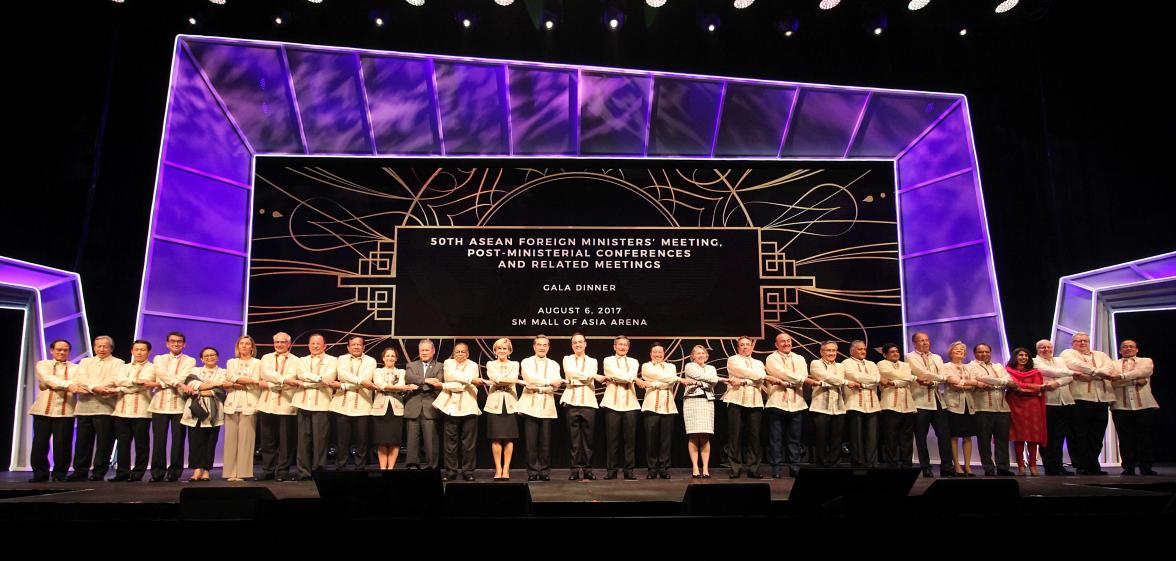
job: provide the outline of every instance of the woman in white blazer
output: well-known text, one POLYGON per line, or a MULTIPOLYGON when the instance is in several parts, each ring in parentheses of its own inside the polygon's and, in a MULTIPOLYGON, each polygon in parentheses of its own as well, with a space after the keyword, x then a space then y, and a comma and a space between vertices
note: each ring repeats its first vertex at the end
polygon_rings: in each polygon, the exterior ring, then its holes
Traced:
POLYGON ((715 401, 714 388, 720 381, 715 367, 709 364, 709 353, 703 345, 694 345, 691 354, 691 361, 684 366, 683 371, 684 375, 694 381, 695 385, 686 389, 683 401, 684 422, 688 440, 688 451, 692 461, 692 478, 710 478, 709 465, 711 446, 710 441, 714 433, 715 401))
POLYGON ((380 470, 394 470, 402 444, 404 407, 403 400, 404 393, 417 389, 416 384, 405 384, 405 370, 396 368, 397 352, 394 348, 388 347, 381 352, 382 366, 374 371, 372 383, 376 389, 371 410, 372 422, 372 441, 376 446, 380 470))
POLYGON ((519 437, 518 419, 516 415, 517 394, 516 387, 519 381, 519 363, 510 359, 513 349, 512 342, 504 337, 493 342, 493 351, 496 358, 486 363, 487 391, 488 395, 485 405, 487 439, 491 441, 492 456, 495 464, 494 481, 504 481, 509 479, 509 472, 513 453, 514 443, 519 437))
POLYGON ((226 367, 226 395, 224 404, 225 426, 225 439, 222 478, 235 483, 253 477, 253 464, 256 441, 256 412, 257 402, 260 397, 261 363, 256 357, 256 348, 254 339, 248 335, 240 336, 235 345, 236 356, 228 361, 226 367))
POLYGON ((973 477, 970 464, 973 447, 973 440, 977 435, 973 392, 976 386, 972 372, 964 362, 967 355, 967 345, 961 341, 955 341, 950 346, 947 353, 949 361, 943 365, 947 380, 947 389, 944 395, 945 403, 949 413, 949 428, 953 458, 955 465, 954 477, 973 477))

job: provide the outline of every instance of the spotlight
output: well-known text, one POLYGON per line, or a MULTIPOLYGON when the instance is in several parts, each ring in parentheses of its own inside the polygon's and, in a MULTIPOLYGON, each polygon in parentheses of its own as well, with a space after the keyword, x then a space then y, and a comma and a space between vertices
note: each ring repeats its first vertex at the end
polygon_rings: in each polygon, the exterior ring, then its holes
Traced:
POLYGON ((275 25, 282 25, 284 21, 282 17, 278 16, 280 17, 275 17, 274 20, 275 25))
POLYGON ((825 10, 829 10, 834 8, 840 4, 840 0, 821 0, 819 4, 820 9, 825 10))
POLYGON ((879 36, 883 34, 884 30, 884 28, 880 27, 876 27, 873 29, 873 33, 875 36, 879 36))
POLYGON ((776 25, 777 31, 781 33, 785 37, 792 37, 799 27, 799 20, 795 18, 785 18, 778 21, 776 25))
POLYGON ((494 0, 495 3, 500 6, 509 6, 513 4, 515 0, 494 0))
POLYGON ((995 12, 999 14, 1005 13, 1013 9, 1019 4, 1019 0, 1002 0, 995 8, 995 12))
POLYGON ((921 9, 927 6, 930 2, 930 0, 910 0, 908 4, 908 10, 912 11, 916 11, 921 9))
POLYGON ((617 30, 625 26, 625 16, 623 12, 616 8, 609 8, 604 13, 601 21, 611 30, 617 30))
POLYGON ((470 28, 472 24, 472 21, 468 18, 463 18, 461 21, 461 25, 465 28, 470 28))
POLYGON ((425 4, 425 0, 405 0, 407 3, 413 6, 419 7, 424 5, 425 4))
POLYGON ((384 24, 384 20, 380 17, 376 17, 378 18, 375 18, 374 22, 377 27, 382 27, 384 24))
POLYGON ((218 5, 222 5, 226 4, 226 0, 209 0, 209 2, 218 5))
POLYGON ((307 1, 313 4, 320 4, 324 1, 322 0, 309 0, 307 1))
POLYGON ((549 19, 548 19, 544 21, 544 25, 545 29, 550 30, 554 28, 555 24, 553 20, 549 19))
POLYGON ((667 0, 645 0, 645 3, 650 7, 656 8, 661 7, 665 5, 667 0))
POLYGON ((702 29, 709 33, 715 33, 721 26, 721 21, 718 15, 709 14, 702 17, 701 18, 698 23, 701 29, 702 29))
POLYGON ((966 36, 968 32, 968 28, 961 28, 958 33, 960 37, 966 36))
POLYGON ((191 25, 193 25, 193 26, 197 24, 197 22, 196 18, 192 17, 188 17, 190 18, 187 18, 187 22, 191 25))
POLYGON ((713 23, 707 25, 707 30, 710 32, 714 32, 716 29, 715 23, 714 25, 713 23))
POLYGON ((125 0, 112 0, 112 2, 117 4, 121 4, 125 3, 125 0))
POLYGON ((755 0, 734 0, 733 4, 734 8, 739 9, 743 9, 748 7, 754 4, 755 0))

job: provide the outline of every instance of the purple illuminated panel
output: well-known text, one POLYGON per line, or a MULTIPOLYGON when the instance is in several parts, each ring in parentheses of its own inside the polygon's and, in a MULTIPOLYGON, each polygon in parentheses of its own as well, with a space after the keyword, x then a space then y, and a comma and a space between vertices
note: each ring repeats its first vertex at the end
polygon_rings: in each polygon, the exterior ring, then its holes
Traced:
POLYGON ((1072 284, 1065 284, 1063 290, 1063 298, 1059 318, 1061 324, 1075 330, 1090 331, 1090 314, 1092 302, 1092 292, 1086 289, 1072 284))
POLYGON ((891 158, 897 156, 915 138, 944 113, 958 99, 946 97, 934 98, 904 94, 875 94, 871 99, 859 128, 858 136, 849 154, 852 157, 891 158))
POLYGON ((787 123, 796 90, 792 89, 745 84, 729 83, 725 94, 714 157, 745 156, 775 157, 779 153, 783 131, 787 123))
POLYGON ((968 143, 960 140, 968 138, 967 125, 962 108, 957 108, 899 159, 898 171, 900 188, 904 188, 935 179, 973 166, 972 158, 968 143))
POLYGON ((719 103, 723 87, 721 83, 690 80, 677 80, 658 77, 654 84, 654 103, 652 107, 648 154, 653 155, 676 155, 709 156, 713 141, 715 120, 719 110, 719 103))
POLYGON ((1003 335, 995 318, 980 318, 942 323, 926 324, 911 328, 911 335, 915 331, 927 332, 933 344, 931 351, 942 356, 947 360, 949 347, 956 340, 964 342, 968 348, 968 356, 966 360, 971 360, 972 349, 976 344, 983 343, 989 344, 994 350, 993 363, 1005 362, 1008 357, 998 356, 1003 345, 1003 335))
POLYGON ((235 342, 241 331, 241 327, 237 325, 200 321, 181 318, 145 315, 140 328, 141 337, 151 341, 160 352, 167 352, 162 348, 168 332, 177 331, 184 333, 187 341, 188 354, 195 355, 203 346, 212 346, 217 348, 222 361, 234 356, 233 350, 235 342))
POLYGON ((976 297, 992 293, 992 289, 987 262, 987 250, 982 244, 910 258, 904 261, 904 294, 906 298, 906 321, 912 323, 939 319, 997 313, 992 299, 976 297))
POLYGON ((16 375, 15 399, 16 411, 12 426, 12 442, 9 470, 27 470, 32 440, 30 418, 26 413, 35 401, 39 386, 35 372, 35 362, 48 358, 47 344, 56 339, 66 339, 72 343, 71 361, 90 356, 90 343, 80 277, 74 273, 0 256, 0 306, 23 310, 23 322, 19 344, 20 361, 16 375))
POLYGON ((186 53, 181 50, 176 56, 165 138, 164 160, 179 164, 247 184, 251 181, 251 155, 186 53))
POLYGON ((369 139, 365 119, 366 110, 363 100, 358 75, 358 60, 355 54, 319 53, 293 49, 287 49, 288 56, 307 142, 311 153, 373 153, 374 149, 369 139))
POLYGON ((52 318, 62 318, 80 313, 82 306, 76 283, 71 282, 65 282, 47 286, 40 291, 40 296, 42 301, 41 312, 46 319, 47 323, 52 321, 52 318))
POLYGON ((858 123, 862 108, 868 97, 868 92, 851 92, 803 89, 800 94, 782 156, 838 158, 842 157, 858 123))
POLYGON ((442 117, 442 136, 447 154, 509 154, 506 114, 508 109, 505 97, 503 67, 497 65, 461 64, 436 62, 435 67, 438 102, 442 117))
POLYGON ((1169 258, 1146 262, 1141 262, 1135 265, 1138 269, 1153 278, 1163 278, 1176 276, 1176 258, 1169 258))
POLYGON ((220 44, 191 41, 189 45, 198 62, 255 150, 268 153, 303 153, 286 72, 282 63, 280 50, 273 47, 240 47, 220 44))
POLYGON ((245 258, 169 242, 155 241, 152 266, 147 282, 149 287, 143 305, 147 310, 168 312, 185 315, 239 321, 242 315, 241 304, 244 298, 245 258))
POLYGON ((979 219, 981 214, 974 197, 976 180, 970 172, 912 190, 900 193, 900 205, 904 227, 911 234, 903 238, 903 254, 906 255, 984 239, 984 233, 979 219))
POLYGON ((586 155, 594 154, 609 155, 643 155, 645 148, 648 102, 651 77, 624 75, 607 75, 584 72, 581 77, 580 153, 586 155))
POLYGON ((1133 283, 1148 279, 1145 276, 1128 267, 1108 270, 1096 273, 1090 273, 1077 276, 1068 277, 1073 281, 1083 285, 1097 288, 1101 287, 1133 283))
POLYGON ((437 111, 432 90, 432 73, 427 60, 369 56, 362 59, 362 66, 369 104, 373 130, 379 152, 383 154, 439 154, 441 150, 437 126, 437 111))
POLYGON ((1134 267, 1153 278, 1164 278, 1176 276, 1176 257, 1168 257, 1149 260, 1144 260, 1136 263, 1134 267))
POLYGON ((248 248, 248 217, 251 202, 248 189, 212 180, 193 173, 165 167, 158 195, 158 207, 159 223, 155 231, 157 235, 245 253, 248 248))
POLYGON ((520 69, 511 69, 509 75, 512 140, 515 154, 567 154, 575 151, 574 129, 571 125, 575 115, 576 99, 575 73, 564 71, 553 71, 524 68, 520 69))

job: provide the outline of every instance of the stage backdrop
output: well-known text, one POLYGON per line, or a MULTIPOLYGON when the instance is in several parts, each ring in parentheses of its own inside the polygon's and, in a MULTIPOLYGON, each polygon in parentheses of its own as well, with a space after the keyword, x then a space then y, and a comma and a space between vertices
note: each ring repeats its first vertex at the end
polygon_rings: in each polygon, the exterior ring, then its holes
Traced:
POLYGON ((479 362, 486 361, 494 338, 514 338, 516 361, 530 354, 529 337, 541 332, 552 337, 554 358, 570 353, 566 340, 575 331, 609 342, 590 343, 590 354, 604 356, 614 335, 625 334, 635 340, 634 356, 646 361, 650 340, 665 342, 670 360, 682 362, 694 344, 706 345, 720 370, 738 335, 770 339, 782 330, 790 332, 803 352, 814 357, 821 341, 863 339, 872 347, 903 340, 893 165, 887 162, 496 159, 260 157, 256 163, 248 328, 264 348, 276 331, 290 332, 297 349, 316 331, 325 335, 333 353, 343 353, 348 335, 363 335, 373 355, 384 345, 397 346, 401 357, 415 357, 418 338, 434 338, 446 357, 457 340, 469 341, 479 362))

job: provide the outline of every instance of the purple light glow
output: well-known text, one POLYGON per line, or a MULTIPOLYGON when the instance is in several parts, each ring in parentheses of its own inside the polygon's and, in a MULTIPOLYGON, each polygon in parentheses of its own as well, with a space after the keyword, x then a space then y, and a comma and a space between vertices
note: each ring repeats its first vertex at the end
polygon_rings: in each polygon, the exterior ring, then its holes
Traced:
POLYGON ((230 348, 236 335, 244 331, 250 220, 253 212, 239 200, 223 211, 234 226, 219 232, 185 234, 171 223, 195 202, 175 195, 186 175, 199 177, 191 196, 201 199, 218 192, 235 192, 251 181, 253 155, 365 155, 418 157, 424 155, 502 158, 517 154, 529 157, 707 158, 845 159, 893 161, 896 168, 895 203, 899 207, 900 273, 904 290, 903 319, 934 327, 937 341, 960 337, 991 342, 1001 356, 1007 353, 966 100, 958 94, 799 83, 558 64, 393 52, 183 35, 177 38, 136 335, 159 339, 170 327, 183 326, 191 344, 230 348), (177 253, 222 261, 231 272, 186 288, 218 302, 195 309, 164 257, 177 253), (971 275, 943 275, 927 264, 944 262, 970 267, 971 275), (952 221, 915 220, 924 213, 951 208, 952 221), (938 290, 943 302, 927 303, 938 290), (222 147, 209 154, 210 141, 222 147))
POLYGON ((58 338, 70 341, 72 346, 71 361, 91 355, 90 340, 83 292, 79 274, 0 256, 0 308, 21 310, 24 314, 17 384, 9 470, 27 470, 31 442, 31 423, 27 423, 27 411, 35 400, 37 388, 35 373, 35 362, 48 358, 47 343, 58 338))

